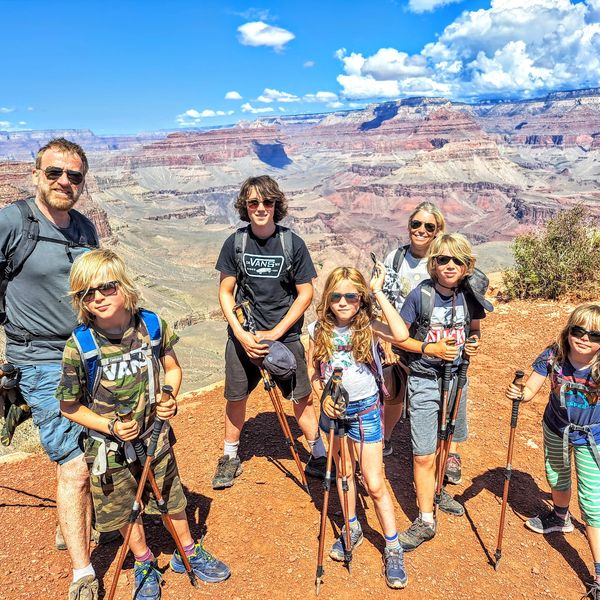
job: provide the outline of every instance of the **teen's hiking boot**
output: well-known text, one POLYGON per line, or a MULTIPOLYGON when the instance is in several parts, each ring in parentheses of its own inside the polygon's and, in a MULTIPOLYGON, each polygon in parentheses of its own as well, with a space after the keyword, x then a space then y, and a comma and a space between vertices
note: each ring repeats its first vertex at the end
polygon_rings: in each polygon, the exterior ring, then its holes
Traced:
POLYGON ((383 447, 383 451, 382 453, 384 457, 389 456, 393 454, 393 444, 392 446, 391 440, 386 440, 384 437, 383 447))
POLYGON ((388 587, 395 589, 403 588, 407 585, 408 579, 404 563, 404 557, 402 547, 394 549, 385 548, 383 557, 384 563, 384 574, 388 587))
POLYGON ((424 542, 431 540, 435 535, 435 525, 424 522, 421 517, 417 517, 406 531, 399 533, 398 536, 400 543, 404 551, 411 551, 415 549, 424 542))
POLYGON ((594 580, 590 585, 589 589, 586 594, 582 596, 581 600, 585 600, 589 599, 594 600, 600 600, 600 582, 594 580))
POLYGON ((462 481, 462 467, 461 458, 459 454, 455 453, 449 453, 448 458, 446 463, 445 478, 445 482, 456 485, 460 484, 462 481))
POLYGON ((219 457, 216 471, 212 481, 212 485, 213 489, 222 489, 230 487, 234 484, 234 478, 238 476, 242 473, 242 469, 241 462, 239 457, 231 458, 226 455, 219 457))
MULTIPOLYGON (((345 539, 345 524, 338 539, 333 544, 329 554, 330 558, 337 561, 344 561, 345 539)), ((360 525, 355 529, 351 529, 350 535, 351 545, 351 549, 352 551, 362 543, 364 539, 362 529, 360 525)))
POLYGON ((554 510, 550 510, 542 515, 538 515, 529 519, 525 522, 525 526, 536 533, 545 534, 556 532, 568 533, 573 531, 574 527, 569 514, 567 516, 564 520, 557 515, 554 510))
MULTIPOLYGON (((110 543, 121 537, 120 533, 119 531, 105 532, 100 532, 93 528, 92 527, 90 538, 91 541, 97 545, 102 545, 110 543)), ((56 549, 62 551, 67 550, 67 546, 65 542, 59 525, 57 525, 55 535, 55 545, 56 549)))
MULTIPOLYGON (((305 466, 305 474, 308 476, 319 479, 324 480, 326 471, 327 456, 324 456, 316 458, 311 454, 305 466)), ((332 460, 331 475, 332 480, 335 480, 336 474, 335 464, 332 460)))
POLYGON ((87 575, 77 581, 70 584, 68 595, 68 600, 98 600, 99 588, 99 583, 95 576, 87 575))
POLYGON ((447 492, 443 488, 442 490, 440 500, 438 507, 441 511, 451 515, 458 516, 464 515, 464 507, 457 501, 447 492))
POLYGON ((132 597, 136 600, 159 600, 161 596, 161 584, 162 574, 158 569, 156 560, 140 561, 136 560, 134 564, 134 587, 132 597))
MULTIPOLYGON (((195 575, 205 582, 214 583, 220 582, 225 580, 230 576, 231 572, 228 566, 211 555, 203 546, 201 542, 195 544, 193 553, 187 557, 195 575)), ((178 551, 176 549, 169 564, 175 573, 186 573, 184 564, 178 551)))

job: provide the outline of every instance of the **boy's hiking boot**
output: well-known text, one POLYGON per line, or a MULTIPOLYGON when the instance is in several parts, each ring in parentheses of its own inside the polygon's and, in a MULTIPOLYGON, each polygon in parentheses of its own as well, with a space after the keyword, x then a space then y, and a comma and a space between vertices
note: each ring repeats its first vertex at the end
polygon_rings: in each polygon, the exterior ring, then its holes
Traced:
POLYGON ((216 471, 212 481, 212 485, 213 489, 222 489, 230 487, 234 484, 234 478, 238 476, 242 473, 242 469, 241 462, 239 457, 231 458, 226 455, 219 457, 216 471))
POLYGON ((436 535, 435 526, 424 522, 421 517, 417 517, 406 531, 398 534, 400 543, 404 551, 411 551, 415 549, 424 542, 432 539, 436 535))
POLYGON ((384 457, 389 456, 393 454, 393 446, 391 440, 386 440, 384 437, 383 446, 383 451, 382 453, 384 457))
POLYGON ((385 548, 383 557, 384 563, 384 574, 388 587, 395 589, 403 588, 407 585, 408 579, 404 563, 403 548, 393 549, 385 548))
MULTIPOLYGON (((326 471, 327 456, 316 458, 311 454, 305 466, 305 474, 308 476, 319 479, 324 480, 326 471)), ((332 460, 331 475, 332 480, 335 480, 336 474, 335 464, 332 460)))
MULTIPOLYGON (((337 561, 344 561, 345 537, 345 526, 344 524, 339 538, 333 544, 329 554, 330 558, 337 561)), ((351 545, 351 549, 353 550, 361 544, 364 539, 362 529, 360 526, 356 529, 351 529, 350 535, 351 545)))
POLYGON ((99 588, 99 583, 95 576, 87 575, 75 582, 71 583, 68 593, 68 600, 98 600, 99 588))
MULTIPOLYGON (((229 567, 217 559, 205 550, 201 542, 195 544, 193 554, 187 557, 196 576, 205 582, 214 583, 226 580, 231 574, 229 567)), ((178 551, 176 549, 169 564, 175 573, 186 573, 185 567, 178 551)))
POLYGON ((136 560, 134 564, 134 587, 132 597, 136 600, 159 600, 161 596, 161 584, 162 574, 158 569, 156 560, 140 561, 136 560))
POLYGON ((550 510, 542 515, 538 515, 529 519, 525 522, 525 526, 536 533, 545 534, 556 532, 568 533, 573 531, 574 527, 569 514, 567 516, 564 520, 557 515, 554 510, 550 510))
MULTIPOLYGON (((92 527, 90 540, 97 545, 102 545, 110 543, 120 538, 120 531, 104 532, 100 532, 93 528, 92 527)), ((62 551, 67 550, 67 546, 65 542, 59 525, 57 525, 55 535, 55 545, 56 549, 62 551)))
POLYGON ((460 484, 462 481, 462 467, 461 458, 459 454, 455 453, 449 453, 446 465, 445 476, 445 482, 456 485, 460 484))
POLYGON ((443 488, 442 490, 440 500, 438 507, 441 511, 451 515, 458 516, 464 515, 464 507, 447 492, 443 488))
POLYGON ((594 580, 590 585, 589 589, 585 595, 580 600, 600 600, 600 582, 594 580))

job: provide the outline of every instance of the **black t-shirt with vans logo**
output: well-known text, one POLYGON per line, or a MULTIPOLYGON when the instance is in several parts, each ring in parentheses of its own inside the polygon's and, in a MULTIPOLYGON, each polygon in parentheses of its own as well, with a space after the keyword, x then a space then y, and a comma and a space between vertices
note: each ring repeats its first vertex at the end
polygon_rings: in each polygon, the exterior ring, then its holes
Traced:
MULTIPOLYGON (((295 298, 294 294, 287 282, 285 259, 280 239, 277 233, 265 239, 256 238, 249 227, 247 242, 242 260, 247 277, 247 283, 253 294, 253 315, 259 330, 270 330, 280 322, 288 311, 295 298)), ((293 270, 296 285, 308 283, 317 275, 308 250, 303 240, 292 232, 293 240, 293 270)), ((235 233, 224 241, 215 269, 228 276, 237 276, 235 250, 235 233)), ((299 339, 303 323, 302 316, 279 341, 291 341, 299 339)), ((240 300, 239 288, 236 292, 236 301, 240 300)))

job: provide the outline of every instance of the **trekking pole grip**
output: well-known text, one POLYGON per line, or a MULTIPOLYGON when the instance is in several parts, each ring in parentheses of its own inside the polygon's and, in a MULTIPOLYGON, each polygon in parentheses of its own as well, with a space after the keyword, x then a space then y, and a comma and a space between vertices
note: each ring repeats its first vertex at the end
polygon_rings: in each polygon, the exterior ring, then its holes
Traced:
POLYGON ((519 407, 522 400, 522 395, 524 386, 523 379, 525 374, 522 370, 517 370, 514 377, 513 384, 519 387, 521 391, 521 398, 513 400, 512 404, 511 423, 511 428, 516 428, 517 424, 519 407))

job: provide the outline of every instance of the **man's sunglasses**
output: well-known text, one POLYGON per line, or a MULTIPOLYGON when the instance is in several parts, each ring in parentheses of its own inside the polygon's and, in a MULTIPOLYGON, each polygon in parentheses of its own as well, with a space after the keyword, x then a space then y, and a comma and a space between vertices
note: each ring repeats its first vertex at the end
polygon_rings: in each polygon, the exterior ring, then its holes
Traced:
POLYGON ((456 266, 461 267, 465 266, 465 262, 457 257, 444 255, 439 255, 434 258, 438 265, 447 265, 451 260, 456 266))
POLYGON ((356 293, 347 293, 343 294, 341 293, 333 292, 330 296, 330 300, 333 304, 341 301, 342 297, 349 303, 357 303, 360 299, 360 294, 356 293))
POLYGON ((47 179, 53 181, 57 180, 61 177, 63 173, 66 173, 69 182, 75 185, 78 185, 82 183, 84 179, 84 176, 82 172, 73 170, 63 169, 59 167, 50 166, 43 170, 43 171, 47 179))
POLYGON ((275 199, 267 198, 263 200, 251 199, 246 202, 247 207, 252 210, 256 210, 261 202, 266 209, 271 208, 275 205, 276 201, 275 199))
POLYGON ((600 343, 600 331, 594 330, 587 330, 580 326, 570 326, 569 331, 570 335, 578 339, 582 338, 587 334, 590 342, 595 343, 600 343))
POLYGON ((411 230, 416 230, 423 226, 424 226, 425 230, 430 233, 434 233, 437 229, 437 225, 433 223, 425 222, 416 219, 412 219, 409 224, 411 230))
POLYGON ((90 288, 84 291, 77 292, 76 296, 85 303, 89 303, 94 300, 96 291, 100 292, 103 297, 115 295, 117 291, 118 281, 110 281, 94 288, 90 288))

